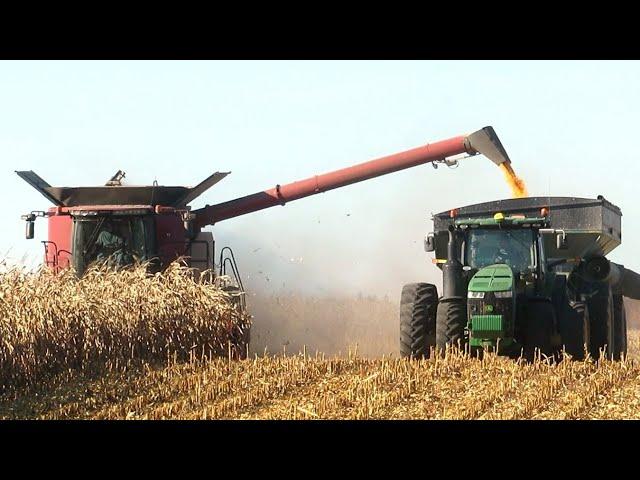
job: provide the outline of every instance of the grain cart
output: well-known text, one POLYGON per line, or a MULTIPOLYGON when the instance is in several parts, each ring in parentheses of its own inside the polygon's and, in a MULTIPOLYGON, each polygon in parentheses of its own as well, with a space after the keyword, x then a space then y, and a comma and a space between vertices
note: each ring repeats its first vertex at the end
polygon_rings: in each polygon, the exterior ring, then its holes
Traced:
POLYGON ((435 252, 434 262, 443 272, 443 292, 439 299, 435 285, 423 283, 405 285, 402 292, 400 316, 400 348, 402 356, 425 356, 446 348, 446 344, 458 344, 475 352, 490 349, 504 355, 534 357, 536 350, 547 356, 558 355, 562 348, 575 359, 583 359, 587 351, 592 358, 598 358, 602 349, 612 358, 618 359, 627 352, 626 318, 623 297, 640 299, 640 277, 634 272, 608 260, 605 256, 621 243, 621 210, 602 197, 594 199, 567 197, 536 197, 502 200, 472 205, 436 214, 433 218, 434 231, 425 237, 425 251, 435 252))
POLYGON ((244 308, 244 290, 232 250, 228 246, 220 250, 218 262, 214 262, 215 245, 212 233, 202 231, 203 227, 225 220, 344 186, 426 163, 453 165, 461 158, 481 153, 498 165, 509 160, 492 127, 486 127, 474 133, 455 137, 303 180, 287 184, 236 199, 194 210, 188 204, 225 177, 230 172, 216 172, 195 187, 149 185, 145 186, 130 186, 121 184, 125 173, 119 170, 104 186, 84 187, 53 187, 32 171, 15 172, 55 205, 46 211, 33 211, 22 217, 26 222, 26 239, 34 238, 34 223, 37 217, 45 217, 48 221, 48 240, 44 241, 46 264, 56 270, 72 266, 80 276, 92 262, 103 261, 120 266, 126 266, 138 260, 148 260, 151 269, 160 270, 178 258, 186 258, 189 265, 196 270, 213 272, 214 281, 224 280, 223 285, 238 301, 239 308, 244 308))

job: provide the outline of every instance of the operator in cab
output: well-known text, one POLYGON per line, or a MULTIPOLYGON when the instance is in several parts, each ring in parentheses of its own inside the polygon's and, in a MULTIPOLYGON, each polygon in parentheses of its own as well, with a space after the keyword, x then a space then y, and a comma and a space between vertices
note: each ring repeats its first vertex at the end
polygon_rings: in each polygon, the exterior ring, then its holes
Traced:
POLYGON ((122 266, 132 263, 132 257, 125 252, 125 241, 114 232, 115 228, 111 222, 108 221, 104 223, 103 227, 96 240, 97 253, 96 260, 100 262, 105 262, 111 265, 122 266))
POLYGON ((525 238, 518 238, 520 232, 490 231, 483 232, 477 231, 471 236, 470 255, 469 260, 472 267, 481 268, 493 264, 505 264, 510 266, 517 271, 525 271, 531 264, 531 253, 529 245, 523 243, 525 238))
POLYGON ((530 253, 526 247, 519 242, 516 238, 512 238, 511 233, 506 233, 497 237, 497 250, 494 256, 494 263, 501 264, 507 264, 517 271, 522 271, 529 267, 530 263, 530 253))

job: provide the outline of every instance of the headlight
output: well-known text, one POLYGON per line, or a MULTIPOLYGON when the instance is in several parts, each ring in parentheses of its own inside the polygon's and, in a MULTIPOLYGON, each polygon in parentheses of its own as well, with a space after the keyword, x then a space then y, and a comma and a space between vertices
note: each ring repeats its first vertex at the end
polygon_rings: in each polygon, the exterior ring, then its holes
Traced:
POLYGON ((506 291, 500 291, 494 292, 495 298, 511 298, 512 296, 512 291, 510 290, 506 291))
POLYGON ((468 298, 475 298, 480 299, 484 298, 485 294, 485 292, 468 291, 468 298))

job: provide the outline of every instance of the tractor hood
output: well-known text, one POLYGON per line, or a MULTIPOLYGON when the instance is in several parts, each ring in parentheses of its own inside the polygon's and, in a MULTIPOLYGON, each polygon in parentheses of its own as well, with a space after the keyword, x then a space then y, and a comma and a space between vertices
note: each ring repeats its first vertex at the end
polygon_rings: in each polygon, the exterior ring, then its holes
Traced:
POLYGON ((502 264, 495 264, 481 268, 472 278, 468 286, 468 291, 479 292, 487 292, 512 290, 514 277, 511 269, 508 265, 502 264))

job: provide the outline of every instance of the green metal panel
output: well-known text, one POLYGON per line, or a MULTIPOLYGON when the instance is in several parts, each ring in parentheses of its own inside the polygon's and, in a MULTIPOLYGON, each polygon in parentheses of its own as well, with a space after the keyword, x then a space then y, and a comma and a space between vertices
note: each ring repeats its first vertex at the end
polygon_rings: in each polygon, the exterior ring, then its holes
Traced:
POLYGON ((486 314, 484 315, 473 315, 471 321, 471 333, 473 337, 480 338, 493 338, 498 337, 504 334, 505 327, 502 314, 486 314))
POLYGON ((495 347, 499 344, 501 348, 500 349, 502 352, 505 347, 509 347, 515 343, 514 339, 509 337, 499 339, 499 343, 497 338, 489 339, 485 339, 472 337, 470 340, 470 346, 475 347, 480 347, 484 348, 491 347, 495 347))
POLYGON ((469 283, 468 288, 469 291, 485 292, 496 291, 502 291, 511 290, 513 286, 513 273, 510 267, 504 264, 495 264, 480 269, 473 277, 469 283))

